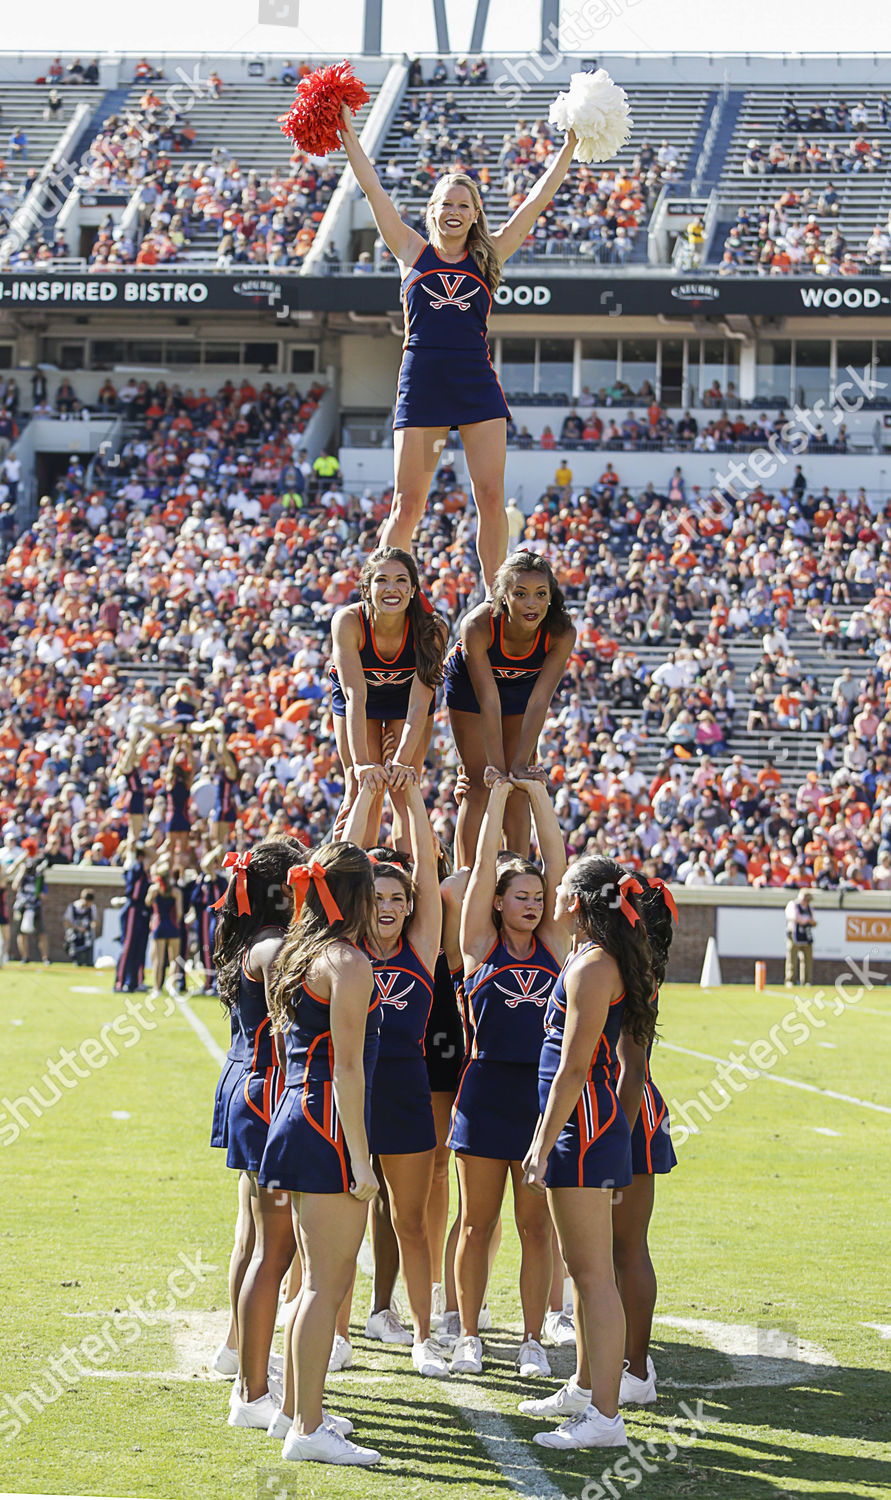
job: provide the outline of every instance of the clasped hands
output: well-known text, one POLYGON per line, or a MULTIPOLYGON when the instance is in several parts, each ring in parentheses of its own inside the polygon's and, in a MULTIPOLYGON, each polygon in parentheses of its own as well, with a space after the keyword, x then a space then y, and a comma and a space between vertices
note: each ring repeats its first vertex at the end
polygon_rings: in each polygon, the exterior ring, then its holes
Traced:
POLYGON ((414 767, 390 760, 382 764, 374 762, 355 766, 354 771, 360 792, 365 787, 374 794, 387 790, 396 791, 405 791, 418 784, 418 775, 414 767))

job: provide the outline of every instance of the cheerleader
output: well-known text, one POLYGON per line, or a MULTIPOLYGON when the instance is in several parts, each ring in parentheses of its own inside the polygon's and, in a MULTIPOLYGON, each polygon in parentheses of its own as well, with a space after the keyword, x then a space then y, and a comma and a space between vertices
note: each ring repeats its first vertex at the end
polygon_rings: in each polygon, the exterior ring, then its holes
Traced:
POLYGON ((300 854, 289 841, 267 841, 233 858, 234 874, 221 904, 214 954, 223 1006, 236 1013, 244 1039, 244 1065, 231 1092, 227 1118, 227 1166, 249 1176, 256 1238, 254 1252, 239 1289, 235 1313, 241 1379, 230 1400, 229 1425, 268 1428, 278 1409, 269 1382, 270 1351, 277 1309, 279 1287, 292 1262, 296 1249, 288 1196, 256 1185, 271 1115, 282 1086, 271 1028, 268 1001, 271 967, 281 945, 293 905, 286 885, 289 869, 300 861, 300 854))
MULTIPOLYGON (((648 1227, 653 1212, 655 1176, 668 1174, 678 1162, 672 1144, 667 1106, 650 1073, 651 1041, 645 1048, 624 1032, 619 1051, 618 1097, 631 1127, 632 1181, 613 1203, 613 1259, 626 1322, 625 1355, 619 1398, 621 1405, 650 1405, 657 1399, 655 1370, 648 1351, 657 1293, 657 1283, 648 1245, 648 1227)), ((658 1007, 658 992, 663 983, 677 910, 669 888, 660 879, 639 877, 643 887, 640 903, 650 942, 656 990, 654 1013, 658 1007)))
POLYGON ((217 922, 217 903, 227 890, 227 879, 221 872, 222 848, 215 847, 201 860, 199 873, 189 886, 188 901, 194 917, 194 930, 197 950, 203 975, 203 994, 217 994, 217 982, 213 957, 217 922))
MULTIPOLYGON (((381 547, 367 559, 360 577, 360 602, 339 609, 332 619, 333 665, 330 674, 336 746, 345 772, 345 809, 351 808, 360 785, 367 780, 376 794, 390 784, 396 796, 394 804, 399 815, 403 779, 410 768, 419 774, 432 735, 435 689, 441 681, 448 630, 443 618, 423 605, 415 559, 396 547, 381 547), (390 778, 384 768, 382 736, 385 732, 396 741, 391 765, 397 776, 390 778)), ((376 842, 380 808, 369 812, 369 828, 355 831, 360 844, 376 842)))
POLYGON ((291 1343, 295 1388, 295 1416, 283 1443, 283 1459, 367 1465, 380 1461, 380 1453, 349 1443, 350 1421, 323 1413, 322 1396, 339 1308, 350 1288, 367 1219, 367 1205, 379 1189, 368 1147, 372 1080, 378 1049, 380 1003, 370 960, 360 946, 374 918, 373 866, 364 851, 347 842, 322 845, 307 865, 295 866, 288 874, 295 887, 295 918, 276 961, 271 991, 276 1025, 282 1032, 287 1059, 286 1086, 271 1123, 259 1178, 261 1185, 290 1191, 299 1228, 305 1275, 295 1310, 291 1343))
POLYGON ((174 880, 170 865, 164 860, 155 865, 145 897, 145 904, 152 913, 150 931, 152 940, 153 996, 160 995, 168 965, 176 963, 180 940, 180 927, 182 920, 182 895, 174 880))
POLYGON ((212 777, 214 788, 214 803, 211 815, 211 836, 214 844, 225 847, 232 843, 233 832, 238 816, 238 767, 236 759, 227 745, 224 726, 214 718, 207 727, 205 742, 205 755, 208 774, 212 777))
POLYGON ((557 1449, 623 1445, 626 1440, 618 1403, 625 1334, 624 1316, 613 1269, 611 1203, 613 1188, 625 1189, 632 1179, 630 1130, 614 1086, 614 1059, 624 1031, 645 1048, 652 1039, 654 978, 647 929, 634 895, 642 886, 610 859, 591 855, 576 862, 564 875, 556 895, 555 918, 572 930, 572 952, 553 991, 548 1009, 539 1070, 540 1119, 524 1162, 526 1187, 549 1200, 564 1260, 574 1285, 578 1362, 575 1378, 548 1399, 521 1403, 520 1410, 532 1415, 568 1418, 556 1431, 536 1434, 536 1443, 557 1449))
POLYGON ((448 1143, 455 1152, 463 1211, 455 1266, 461 1329, 452 1360, 453 1373, 480 1373, 483 1353, 477 1325, 487 1282, 489 1244, 500 1214, 507 1174, 513 1182, 515 1216, 521 1244, 520 1290, 524 1330, 517 1366, 521 1377, 551 1373, 540 1339, 551 1280, 551 1224, 545 1200, 524 1186, 522 1161, 538 1120, 538 1066, 545 1010, 569 941, 553 916, 555 894, 566 865, 562 835, 546 789, 540 782, 499 776, 491 790, 462 912, 460 935, 466 1009, 471 1036, 469 1058, 461 1077, 448 1143), (507 799, 522 792, 530 798, 545 872, 520 859, 495 869, 507 799))
MULTIPOLYGON (((378 859, 374 867, 375 917, 363 945, 372 962, 381 1008, 380 1047, 372 1089, 370 1145, 377 1175, 379 1165, 388 1191, 391 1219, 398 1244, 402 1274, 414 1326, 411 1362, 422 1377, 448 1378, 449 1370, 441 1351, 430 1338, 432 1275, 426 1213, 432 1185, 436 1134, 429 1080, 424 1058, 424 1036, 433 1001, 433 971, 439 951, 442 915, 435 846, 424 800, 415 776, 405 788, 413 868, 412 876, 399 864, 378 859)), ((366 784, 352 812, 358 822, 368 815, 362 804, 373 795, 366 784)), ((389 1312, 389 1294, 384 1305, 373 1309, 370 1321, 389 1312)))
MULTIPOLYGON (((460 638, 445 663, 445 699, 458 752, 470 784, 458 812, 456 847, 463 863, 472 861, 489 785, 495 776, 508 774, 515 778, 544 777, 535 763, 538 739, 553 697, 564 674, 576 637, 561 590, 547 561, 533 552, 516 552, 497 570, 491 598, 464 616, 460 638)), ((510 848, 529 854, 529 800, 518 794, 511 798, 505 817, 505 837, 510 848)))
POLYGON ((109 777, 111 783, 123 779, 126 789, 127 845, 133 846, 139 838, 145 823, 145 790, 142 777, 141 762, 151 746, 152 738, 151 734, 132 736, 123 746, 109 777))
POLYGON ((447 173, 434 187, 425 214, 426 239, 402 220, 359 142, 348 106, 343 107, 341 136, 350 164, 371 208, 383 240, 400 266, 406 333, 398 387, 394 428, 395 485, 391 513, 381 535, 382 543, 410 550, 449 431, 459 428, 477 510, 477 546, 484 583, 490 588, 507 551, 508 526, 504 502, 504 475, 508 406, 491 362, 487 341, 487 323, 504 262, 518 250, 567 174, 577 139, 571 128, 561 150, 505 225, 490 233, 478 188, 471 177, 460 171, 447 173))
POLYGON ((193 768, 188 752, 188 736, 181 732, 176 737, 165 776, 165 786, 167 795, 166 850, 170 856, 184 861, 188 859, 191 828, 189 808, 193 768))

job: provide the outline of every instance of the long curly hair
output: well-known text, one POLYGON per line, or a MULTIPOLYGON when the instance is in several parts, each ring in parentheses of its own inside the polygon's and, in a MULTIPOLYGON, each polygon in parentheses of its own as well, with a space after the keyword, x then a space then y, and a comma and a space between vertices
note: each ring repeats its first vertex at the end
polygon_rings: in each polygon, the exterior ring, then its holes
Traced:
POLYGON ((291 924, 273 965, 270 989, 270 1006, 273 1030, 282 1031, 293 1021, 295 1013, 292 997, 301 986, 312 963, 335 941, 358 943, 370 929, 374 910, 373 865, 364 850, 349 842, 325 843, 305 856, 307 861, 321 865, 325 871, 328 888, 342 915, 340 919, 330 923, 314 884, 311 880, 299 916, 291 924))
POLYGON ((250 912, 239 916, 237 902, 237 877, 232 875, 218 919, 213 952, 221 1003, 230 1012, 239 998, 241 960, 258 932, 265 928, 287 928, 293 912, 293 900, 285 885, 290 867, 301 862, 304 852, 296 843, 289 840, 267 840, 254 847, 245 875, 250 912))
POLYGON ((543 575, 547 581, 550 593, 549 607, 542 626, 554 635, 562 635, 574 628, 566 607, 565 599, 553 571, 545 558, 534 552, 521 550, 512 553, 496 572, 492 588, 492 609, 494 617, 507 611, 507 592, 511 582, 521 573, 537 573, 543 575))
POLYGON ((425 213, 425 222, 428 238, 435 249, 437 235, 434 209, 451 184, 464 188, 468 191, 477 214, 476 222, 469 229, 466 242, 467 251, 475 262, 483 279, 493 294, 500 284, 502 273, 502 263, 490 233, 478 186, 468 174, 460 171, 454 171, 446 174, 438 180, 429 199, 425 213))
POLYGON ((371 590, 371 579, 376 568, 385 562, 396 562, 405 568, 409 575, 413 591, 407 612, 414 638, 417 676, 425 686, 434 689, 442 684, 444 676, 443 667, 449 632, 446 622, 438 612, 426 610, 421 601, 420 582, 417 566, 411 554, 397 547, 383 546, 376 549, 367 559, 360 574, 359 587, 361 599, 370 610, 371 590))
POLYGON ((644 889, 639 901, 649 937, 656 990, 661 989, 665 977, 670 949, 674 933, 674 923, 660 887, 652 884, 643 876, 637 876, 644 889))
POLYGON ((620 881, 629 873, 613 860, 603 855, 585 855, 569 866, 566 877, 568 888, 579 900, 577 920, 585 935, 616 960, 625 986, 623 1027, 640 1045, 649 1046, 653 1039, 655 1028, 655 1012, 652 1002, 656 987, 653 959, 642 897, 628 891, 625 898, 642 918, 633 927, 620 905, 620 881))

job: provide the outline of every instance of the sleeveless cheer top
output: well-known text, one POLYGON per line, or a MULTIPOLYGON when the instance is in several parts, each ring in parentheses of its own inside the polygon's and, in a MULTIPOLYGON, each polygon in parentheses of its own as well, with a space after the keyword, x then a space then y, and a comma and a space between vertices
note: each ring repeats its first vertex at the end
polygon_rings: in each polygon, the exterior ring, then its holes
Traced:
POLYGON ((433 981, 430 972, 423 964, 407 939, 401 935, 398 949, 386 959, 378 958, 365 941, 363 947, 372 964, 376 991, 380 1001, 381 1012, 379 1057, 381 1061, 401 1059, 422 1059, 424 1055, 424 1037, 433 1001, 433 981))
POLYGON ((545 1012, 560 971, 560 964, 539 938, 535 937, 532 953, 527 959, 514 958, 499 937, 486 958, 464 981, 465 1002, 470 1035, 470 1059, 537 1066, 542 1046, 545 1012))
POLYGON ((402 282, 401 292, 405 328, 404 349, 446 349, 484 355, 488 360, 487 323, 492 305, 492 294, 469 252, 459 263, 443 261, 431 245, 427 243, 402 282))
MULTIPOLYGON (((395 657, 388 659, 380 654, 377 647, 370 615, 366 605, 362 603, 360 611, 361 642, 359 656, 365 679, 367 701, 370 705, 375 699, 410 686, 416 670, 416 659, 413 629, 407 614, 406 615, 401 645, 395 657)), ((328 674, 333 684, 340 686, 336 667, 332 666, 328 674)))
MULTIPOLYGON (((565 986, 565 976, 572 962, 597 945, 589 944, 570 956, 560 973, 551 995, 545 1018, 545 1033, 539 1069, 540 1079, 553 1078, 559 1066, 565 1026, 567 1002, 565 986)), ((588 1066, 586 1081, 606 1090, 611 1096, 615 1097, 615 1079, 618 1071, 617 1048, 624 1015, 624 991, 609 1007, 604 1027, 588 1066)))

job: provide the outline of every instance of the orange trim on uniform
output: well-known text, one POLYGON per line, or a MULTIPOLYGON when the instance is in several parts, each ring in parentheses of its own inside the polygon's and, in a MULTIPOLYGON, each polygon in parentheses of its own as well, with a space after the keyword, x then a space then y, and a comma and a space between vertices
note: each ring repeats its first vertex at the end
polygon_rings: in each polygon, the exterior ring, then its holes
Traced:
MULTIPOLYGON (((542 625, 538 627, 535 637, 528 652, 517 655, 507 652, 504 643, 503 633, 504 629, 504 613, 499 614, 499 643, 502 654, 510 660, 515 661, 525 660, 535 652, 542 632, 542 625)), ((493 641, 494 645, 494 616, 493 619, 493 641)), ((547 641, 545 648, 547 650, 547 641)))
POLYGON ((407 611, 406 613, 403 636, 399 647, 393 658, 385 658, 378 649, 376 643, 373 624, 369 610, 368 621, 372 648, 379 661, 389 665, 396 661, 401 654, 405 647, 410 624, 407 611))
MULTIPOLYGON (((307 1099, 310 1079, 309 1075, 312 1056, 317 1045, 327 1038, 331 1047, 330 1033, 319 1033, 310 1045, 306 1059, 301 1097, 301 1111, 312 1128, 316 1130, 325 1142, 337 1152, 341 1165, 344 1193, 349 1190, 344 1151, 337 1141, 330 1137, 322 1124, 316 1121, 308 1110, 307 1099)), ((324 1084, 323 1107, 327 1105, 331 1084, 324 1084)))

